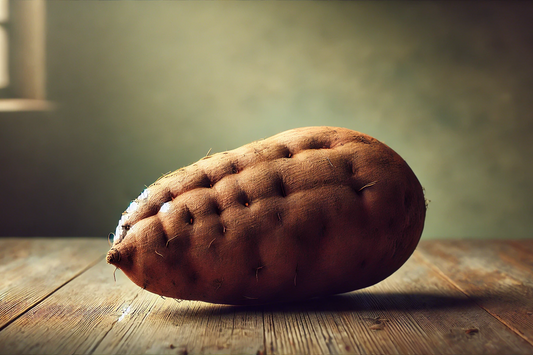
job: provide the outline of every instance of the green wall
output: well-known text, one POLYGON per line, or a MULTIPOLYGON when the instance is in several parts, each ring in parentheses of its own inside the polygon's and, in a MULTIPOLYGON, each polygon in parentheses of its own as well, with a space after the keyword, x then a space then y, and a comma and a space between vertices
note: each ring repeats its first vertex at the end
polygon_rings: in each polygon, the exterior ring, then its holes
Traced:
POLYGON ((384 141, 406 159, 422 183, 430 201, 423 238, 531 238, 533 227, 533 143, 533 7, 531 2, 257 2, 56 1, 47 1, 47 37, 48 97, 58 105, 56 110, 47 114, 0 114, 1 235, 85 235, 104 236, 113 231, 123 209, 148 185, 164 173, 196 161, 207 153, 225 150, 298 126, 319 125, 341 126, 361 131, 384 141))

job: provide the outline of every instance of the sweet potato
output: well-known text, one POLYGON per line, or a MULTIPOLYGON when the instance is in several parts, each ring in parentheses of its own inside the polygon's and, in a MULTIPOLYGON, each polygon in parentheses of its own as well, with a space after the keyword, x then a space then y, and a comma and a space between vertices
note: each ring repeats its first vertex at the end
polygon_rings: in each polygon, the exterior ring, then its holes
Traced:
POLYGON ((307 127, 287 131, 266 139, 254 142, 233 150, 207 156, 192 165, 167 174, 148 187, 124 212, 116 231, 113 245, 107 256, 107 262, 121 269, 134 283, 153 293, 174 298, 226 304, 257 304, 297 300, 346 292, 372 285, 391 275, 411 256, 422 234, 426 211, 426 206, 422 187, 407 163, 388 146, 365 134, 344 128, 328 127, 307 127))

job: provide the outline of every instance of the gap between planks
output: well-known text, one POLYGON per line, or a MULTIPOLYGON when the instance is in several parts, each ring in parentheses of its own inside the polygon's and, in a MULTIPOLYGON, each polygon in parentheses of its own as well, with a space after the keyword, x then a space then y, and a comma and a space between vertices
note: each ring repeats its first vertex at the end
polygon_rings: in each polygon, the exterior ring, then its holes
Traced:
POLYGON ((32 309, 37 306, 59 290, 72 281, 94 266, 98 263, 105 258, 105 254, 103 254, 91 262, 85 267, 57 287, 46 294, 24 309, 19 312, 19 313, 4 324, 0 326, 0 332, 6 328, 21 317, 32 309))
POLYGON ((528 343, 533 346, 533 342, 524 335, 517 329, 486 307, 476 301, 476 299, 471 297, 471 295, 455 282, 448 276, 436 265, 429 261, 426 256, 423 255, 423 253, 418 253, 419 259, 434 271, 447 282, 452 286, 462 293, 470 300, 486 312, 491 316, 501 323, 518 336, 528 343))

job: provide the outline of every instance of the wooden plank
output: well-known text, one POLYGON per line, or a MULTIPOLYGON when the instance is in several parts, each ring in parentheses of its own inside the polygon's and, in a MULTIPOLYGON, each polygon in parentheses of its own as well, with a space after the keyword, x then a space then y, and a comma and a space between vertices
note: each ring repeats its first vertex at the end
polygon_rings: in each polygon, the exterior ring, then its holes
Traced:
POLYGON ((157 354, 216 353, 220 354, 243 353, 257 354, 263 352, 263 326, 262 313, 251 309, 184 301, 179 303, 172 299, 165 299, 138 288, 118 270, 116 284, 113 280, 113 268, 102 261, 62 288, 0 332, 0 354, 65 353, 88 354, 140 353, 157 354))
POLYGON ((55 292, 0 331, 0 354, 33 354, 56 353, 97 354, 124 353, 147 354, 232 354, 346 354, 350 353, 373 354, 458 354, 532 354, 533 346, 479 306, 477 301, 454 286, 442 272, 429 262, 430 258, 417 251, 404 267, 382 283, 360 291, 328 298, 288 304, 257 307, 235 307, 185 301, 179 303, 171 299, 164 299, 140 289, 118 271, 117 282, 113 281, 113 267, 105 264, 103 260, 55 292))
POLYGON ((438 241, 422 243, 420 247, 420 253, 437 267, 439 271, 474 301, 533 345, 533 240, 509 241, 493 241, 456 240, 452 241, 438 241))
POLYGON ((434 270, 415 252, 414 256, 395 274, 383 282, 367 289, 317 302, 308 302, 265 310, 266 351, 273 354, 341 354, 345 353, 380 354, 408 353, 413 354, 456 354, 463 353, 474 354, 533 353, 533 347, 482 309, 434 270))
POLYGON ((166 354, 180 353, 185 354, 261 354, 263 350, 263 326, 262 313, 251 309, 185 301, 178 304, 172 300, 162 300, 156 296, 143 291, 143 298, 154 300, 155 304, 150 314, 133 324, 123 324, 119 327, 115 326, 94 351, 99 354, 129 353, 166 354))
POLYGON ((0 280, 0 330, 27 310, 39 302, 104 257, 107 244, 106 240, 90 238, 0 238, 0 272, 2 276, 0 280))

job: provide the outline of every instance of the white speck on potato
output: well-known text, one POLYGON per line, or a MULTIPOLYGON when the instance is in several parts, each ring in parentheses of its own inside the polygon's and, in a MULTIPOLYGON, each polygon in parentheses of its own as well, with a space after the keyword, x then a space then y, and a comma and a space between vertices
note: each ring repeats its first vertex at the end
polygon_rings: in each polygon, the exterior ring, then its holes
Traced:
POLYGON ((161 206, 160 211, 161 212, 165 213, 168 212, 170 209, 171 204, 170 202, 166 202, 161 206))
POLYGON ((147 199, 149 194, 149 193, 148 189, 146 189, 138 196, 137 200, 141 201, 147 199))
POLYGON ((120 241, 123 239, 124 235, 126 232, 123 227, 124 223, 129 219, 129 215, 127 214, 123 214, 120 219, 116 228, 115 234, 113 239, 113 243, 116 241, 114 240, 120 241))
POLYGON ((132 201, 126 211, 128 213, 132 213, 136 211, 139 205, 137 202, 133 201, 133 203, 132 201))

